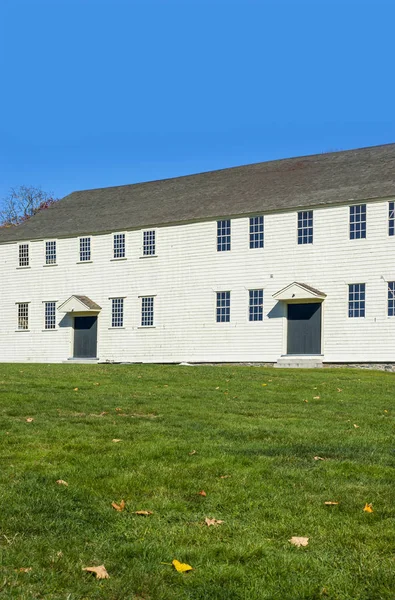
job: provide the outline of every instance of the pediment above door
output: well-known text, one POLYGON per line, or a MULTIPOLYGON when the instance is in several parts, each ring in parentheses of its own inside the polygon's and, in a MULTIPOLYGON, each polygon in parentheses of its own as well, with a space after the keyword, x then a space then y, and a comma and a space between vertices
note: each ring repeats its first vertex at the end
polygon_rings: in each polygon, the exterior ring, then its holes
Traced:
POLYGON ((294 282, 278 291, 277 293, 273 294, 273 298, 280 301, 293 302, 302 302, 323 301, 326 297, 325 293, 317 289, 306 284, 297 282, 294 282))
POLYGON ((96 303, 88 297, 83 295, 73 295, 57 308, 60 312, 69 313, 75 312, 82 313, 92 313, 96 314, 101 311, 101 307, 96 303))

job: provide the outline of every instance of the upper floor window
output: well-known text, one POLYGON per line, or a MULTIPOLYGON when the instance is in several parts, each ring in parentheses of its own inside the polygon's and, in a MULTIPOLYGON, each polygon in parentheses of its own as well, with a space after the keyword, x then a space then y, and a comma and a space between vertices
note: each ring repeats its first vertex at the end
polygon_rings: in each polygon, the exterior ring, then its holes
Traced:
POLYGON ((258 289, 256 290, 249 290, 249 321, 263 321, 263 289, 258 289))
POLYGON ((143 234, 143 254, 144 256, 155 255, 156 247, 155 249, 156 244, 155 235, 155 230, 150 230, 148 231, 144 231, 143 234))
POLYGON ((80 238, 80 260, 81 262, 90 261, 91 259, 91 238, 89 237, 82 237, 84 238, 80 238))
POLYGON ((25 243, 27 244, 20 244, 19 247, 19 265, 20 267, 24 267, 29 266, 29 244, 25 243))
POLYGON ((264 248, 264 217, 262 216, 250 217, 250 248, 264 248))
POLYGON ((123 327, 124 300, 124 298, 112 298, 112 327, 123 327))
POLYGON ((56 241, 47 241, 45 247, 45 264, 56 264, 56 241))
POLYGON ((29 328, 29 304, 27 303, 19 303, 17 304, 18 310, 18 330, 28 330, 29 328))
POLYGON ((141 326, 154 326, 154 297, 142 297, 141 314, 141 326))
POLYGON ((365 283, 361 283, 357 284, 350 284, 349 288, 348 316, 351 318, 356 317, 365 317, 365 283))
POLYGON ((389 229, 388 231, 390 236, 394 236, 395 234, 395 202, 391 201, 390 203, 389 201, 389 229))
POLYGON ((298 213, 298 244, 313 244, 313 211, 302 211, 298 213))
POLYGON ((124 258, 125 256, 125 236, 124 232, 119 234, 114 234, 113 239, 113 258, 124 258))
POLYGON ((231 247, 231 224, 230 220, 223 220, 217 222, 217 251, 230 251, 231 247))
POLYGON ((217 297, 216 312, 216 322, 230 322, 230 291, 223 291, 221 292, 217 292, 216 297, 217 297))
POLYGON ((362 204, 360 205, 354 205, 350 206, 350 239, 355 239, 366 238, 366 204, 362 204))
POLYGON ((48 330, 55 329, 56 325, 56 302, 50 301, 52 302, 45 302, 44 326, 45 329, 48 330))
POLYGON ((388 316, 395 316, 395 282, 388 282, 388 316))

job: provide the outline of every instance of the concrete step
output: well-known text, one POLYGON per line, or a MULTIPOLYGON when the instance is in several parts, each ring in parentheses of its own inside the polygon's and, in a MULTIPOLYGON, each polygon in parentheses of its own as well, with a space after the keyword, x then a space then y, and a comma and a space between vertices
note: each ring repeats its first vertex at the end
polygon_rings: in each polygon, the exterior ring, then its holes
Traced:
POLYGON ((277 368, 322 368, 323 364, 322 357, 307 357, 287 356, 283 356, 278 359, 274 366, 277 368))

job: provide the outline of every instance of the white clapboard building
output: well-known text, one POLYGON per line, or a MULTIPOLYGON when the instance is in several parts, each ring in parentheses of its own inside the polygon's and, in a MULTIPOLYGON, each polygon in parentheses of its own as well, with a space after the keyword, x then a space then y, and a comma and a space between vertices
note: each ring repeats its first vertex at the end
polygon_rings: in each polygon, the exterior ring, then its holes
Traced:
POLYGON ((261 163, 183 177, 124 186, 74 192, 18 227, 0 229, 0 312, 0 361, 41 362, 88 361, 143 362, 257 362, 285 364, 313 364, 351 362, 395 362, 395 144, 261 163))

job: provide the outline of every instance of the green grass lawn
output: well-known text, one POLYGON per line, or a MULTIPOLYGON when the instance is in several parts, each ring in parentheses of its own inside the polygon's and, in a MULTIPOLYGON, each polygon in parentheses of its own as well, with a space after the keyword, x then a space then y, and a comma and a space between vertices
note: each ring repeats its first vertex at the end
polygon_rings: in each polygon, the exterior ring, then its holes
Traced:
POLYGON ((0 494, 0 597, 6 599, 205 600, 305 599, 374 600, 395 598, 394 414, 395 374, 341 369, 301 371, 248 367, 29 365, 0 365, 0 425, 1 447, 0 494), (111 579, 99 580, 81 568, 104 564, 111 579), (183 575, 170 566, 173 558, 191 565, 194 570, 183 575), (293 536, 309 537, 308 547, 296 548, 288 540, 293 536), (225 521, 221 526, 208 527, 203 522, 208 517, 225 521), (110 504, 125 499, 125 511, 117 512, 110 504), (150 517, 135 516, 137 510, 153 511, 150 517), (372 503, 374 513, 363 512, 365 503, 372 503), (68 487, 56 484, 58 479, 68 481, 68 487), (335 506, 324 506, 325 501, 340 502, 335 506))

